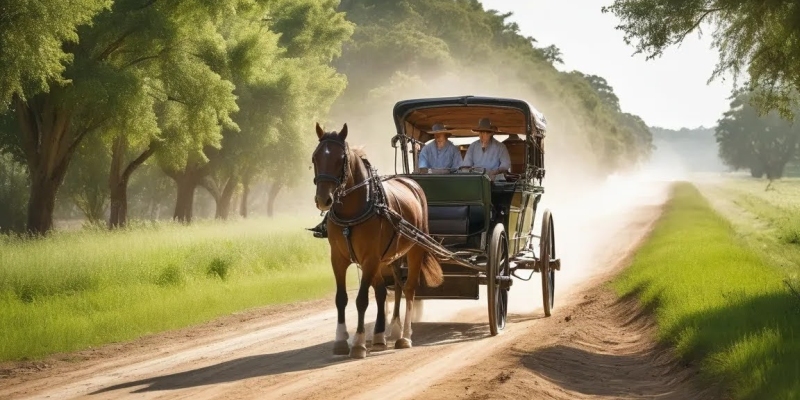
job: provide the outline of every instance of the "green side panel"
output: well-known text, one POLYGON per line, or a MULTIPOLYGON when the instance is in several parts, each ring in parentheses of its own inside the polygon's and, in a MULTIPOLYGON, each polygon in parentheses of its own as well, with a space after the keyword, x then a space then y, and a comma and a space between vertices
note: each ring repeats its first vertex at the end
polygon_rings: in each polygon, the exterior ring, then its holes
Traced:
POLYGON ((425 193, 429 205, 466 204, 491 205, 491 185, 489 180, 485 175, 479 174, 411 174, 406 176, 418 182, 425 193))

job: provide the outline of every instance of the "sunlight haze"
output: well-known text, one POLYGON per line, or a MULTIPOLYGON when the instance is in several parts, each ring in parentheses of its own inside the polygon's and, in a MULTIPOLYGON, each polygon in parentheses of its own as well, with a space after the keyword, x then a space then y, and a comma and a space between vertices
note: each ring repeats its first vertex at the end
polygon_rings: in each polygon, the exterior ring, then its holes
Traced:
POLYGON ((711 48, 711 31, 705 30, 701 39, 696 34, 688 36, 682 45, 668 48, 662 57, 647 62, 642 54, 633 55, 635 48, 623 42, 623 33, 613 28, 620 22, 615 15, 601 13, 601 7, 612 4, 612 0, 600 2, 581 0, 574 1, 538 0, 524 1, 514 0, 482 0, 485 9, 495 9, 501 13, 514 12, 508 20, 517 22, 523 35, 535 37, 540 48, 553 44, 561 50, 564 65, 556 66, 562 70, 575 70, 604 77, 617 93, 623 111, 639 115, 648 125, 674 129, 714 126, 729 106, 728 96, 733 86, 732 79, 717 79, 707 84, 718 59, 717 50, 711 48))

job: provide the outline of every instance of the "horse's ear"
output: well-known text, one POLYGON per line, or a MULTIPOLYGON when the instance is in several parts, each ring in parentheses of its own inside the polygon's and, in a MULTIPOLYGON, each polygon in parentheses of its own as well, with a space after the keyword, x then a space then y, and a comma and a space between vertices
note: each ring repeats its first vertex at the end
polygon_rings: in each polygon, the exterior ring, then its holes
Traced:
POLYGON ((316 132, 318 136, 319 139, 321 139, 324 134, 324 131, 320 126, 318 122, 316 124, 316 132))
POLYGON ((340 132, 339 131, 339 136, 343 141, 347 139, 346 138, 348 133, 348 128, 346 123, 344 123, 344 124, 340 132))

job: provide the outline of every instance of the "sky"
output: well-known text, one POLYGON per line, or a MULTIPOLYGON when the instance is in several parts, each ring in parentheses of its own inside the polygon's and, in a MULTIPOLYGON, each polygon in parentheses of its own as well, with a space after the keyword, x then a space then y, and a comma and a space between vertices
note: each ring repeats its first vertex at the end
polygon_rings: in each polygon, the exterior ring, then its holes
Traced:
POLYGON ((729 107, 729 96, 733 87, 732 79, 708 81, 718 60, 718 51, 711 47, 711 31, 704 31, 701 38, 695 33, 687 37, 681 45, 668 48, 660 58, 646 61, 643 54, 633 55, 635 48, 624 43, 623 32, 615 29, 620 20, 611 13, 602 14, 601 7, 612 4, 613 0, 482 0, 483 8, 515 13, 508 20, 518 24, 523 35, 535 37, 539 47, 554 45, 562 51, 564 64, 556 67, 561 70, 576 70, 605 78, 615 91, 623 111, 638 115, 649 125, 672 129, 706 127, 712 127, 729 107))

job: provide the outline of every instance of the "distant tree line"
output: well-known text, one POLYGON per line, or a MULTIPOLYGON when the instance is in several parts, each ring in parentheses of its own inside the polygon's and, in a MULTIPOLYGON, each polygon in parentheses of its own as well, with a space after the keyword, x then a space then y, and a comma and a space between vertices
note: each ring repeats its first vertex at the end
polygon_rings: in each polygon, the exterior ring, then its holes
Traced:
POLYGON ((719 145, 719 155, 727 165, 735 169, 748 169, 753 177, 765 177, 771 180, 783 177, 786 166, 790 163, 800 159, 800 121, 796 118, 790 119, 773 110, 762 116, 751 103, 751 94, 744 92, 735 94, 731 103, 731 109, 720 119, 714 134, 719 145))
POLYGON ((246 217, 254 196, 266 199, 268 212, 280 191, 298 183, 315 137, 309 133, 314 121, 336 115, 357 118, 375 107, 365 107, 408 81, 423 82, 468 66, 487 82, 500 82, 509 75, 537 96, 537 105, 544 113, 570 115, 557 123, 559 131, 583 139, 597 155, 596 163, 608 172, 645 160, 652 148, 652 135, 638 116, 623 112, 611 86, 601 77, 557 70, 562 55, 556 46, 539 47, 534 38, 523 36, 508 15, 485 10, 478 0, 218 0, 211 2, 164 2, 149 0, 44 0, 36 2, 9 0, 0 11, 0 229, 45 234, 53 228, 54 215, 78 212, 87 219, 116 229, 129 223, 130 215, 146 219, 168 217, 188 223, 193 219, 198 187, 214 199, 214 215, 223 220, 236 211, 246 217))
POLYGON ((715 135, 715 126, 707 128, 702 126, 693 129, 683 128, 676 130, 659 127, 651 127, 654 144, 657 148, 653 157, 655 162, 662 162, 658 165, 671 164, 673 168, 688 172, 725 172, 727 168, 718 154, 719 147, 715 135))

